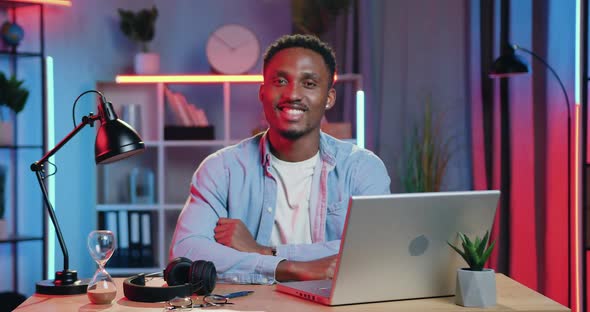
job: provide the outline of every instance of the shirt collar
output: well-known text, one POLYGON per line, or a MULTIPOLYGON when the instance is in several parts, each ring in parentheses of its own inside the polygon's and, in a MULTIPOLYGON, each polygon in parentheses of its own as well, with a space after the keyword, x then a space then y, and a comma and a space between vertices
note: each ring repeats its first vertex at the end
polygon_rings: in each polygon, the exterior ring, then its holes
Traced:
MULTIPOLYGON (((324 133, 325 132, 320 131, 320 158, 325 162, 332 166, 336 165, 335 164, 336 156, 336 149, 334 140, 324 133)), ((268 170, 270 167, 271 158, 270 145, 268 135, 268 131, 266 131, 262 134, 259 145, 261 154, 261 164, 268 170)))

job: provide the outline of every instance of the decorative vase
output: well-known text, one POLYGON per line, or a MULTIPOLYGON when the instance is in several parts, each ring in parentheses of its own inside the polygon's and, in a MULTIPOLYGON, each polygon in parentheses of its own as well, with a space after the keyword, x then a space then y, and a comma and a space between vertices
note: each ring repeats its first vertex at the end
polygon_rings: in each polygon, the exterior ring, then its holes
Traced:
POLYGON ((474 271, 466 269, 458 269, 457 274, 455 300, 456 304, 466 307, 488 307, 496 304, 496 279, 494 270, 490 269, 484 269, 481 271, 474 271))
POLYGON ((14 138, 13 125, 14 125, 12 122, 4 121, 0 121, 0 146, 10 146, 14 144, 14 138))
POLYGON ((159 54, 155 53, 139 53, 135 55, 134 64, 134 70, 136 74, 141 75, 145 75, 156 74, 159 72, 160 62, 160 58, 159 54))

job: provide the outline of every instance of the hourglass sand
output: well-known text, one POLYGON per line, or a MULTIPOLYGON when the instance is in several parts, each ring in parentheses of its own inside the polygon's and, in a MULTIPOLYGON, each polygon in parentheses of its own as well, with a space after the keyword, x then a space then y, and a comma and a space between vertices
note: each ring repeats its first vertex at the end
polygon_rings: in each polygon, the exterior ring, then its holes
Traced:
POLYGON ((98 268, 89 284, 87 291, 87 296, 92 303, 99 304, 110 304, 116 296, 117 289, 115 284, 110 275, 104 268, 108 260, 110 259, 116 248, 115 238, 113 232, 106 230, 101 230, 97 231, 93 231, 88 235, 87 243, 90 254, 98 265, 98 268))

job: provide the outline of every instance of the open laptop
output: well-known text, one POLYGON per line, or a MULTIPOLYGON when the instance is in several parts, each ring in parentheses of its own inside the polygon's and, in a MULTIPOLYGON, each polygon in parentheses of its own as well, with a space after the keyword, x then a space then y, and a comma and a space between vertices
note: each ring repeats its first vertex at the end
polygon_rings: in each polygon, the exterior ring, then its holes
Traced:
POLYGON ((456 269, 467 266, 460 256, 447 245, 447 241, 460 246, 457 232, 462 232, 470 236, 477 235, 481 237, 492 227, 500 191, 466 191, 461 192, 412 193, 372 196, 352 196, 349 202, 348 211, 342 238, 336 271, 332 280, 288 282, 278 284, 276 290, 327 305, 339 305, 455 295, 456 269))

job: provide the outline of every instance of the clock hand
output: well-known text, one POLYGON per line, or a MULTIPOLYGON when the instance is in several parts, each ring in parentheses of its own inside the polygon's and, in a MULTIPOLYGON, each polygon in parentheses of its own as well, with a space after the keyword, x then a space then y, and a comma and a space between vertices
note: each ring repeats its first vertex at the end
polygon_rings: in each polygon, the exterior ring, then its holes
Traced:
POLYGON ((235 50, 235 48, 221 37, 219 35, 215 34, 214 33, 213 37, 220 41, 227 47, 231 50, 235 50))
POLYGON ((235 46, 234 49, 235 50, 245 45, 247 45, 251 43, 252 41, 248 39, 246 39, 235 46))

